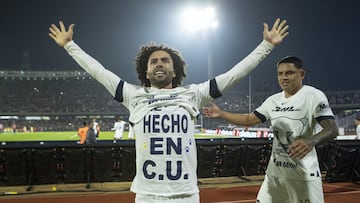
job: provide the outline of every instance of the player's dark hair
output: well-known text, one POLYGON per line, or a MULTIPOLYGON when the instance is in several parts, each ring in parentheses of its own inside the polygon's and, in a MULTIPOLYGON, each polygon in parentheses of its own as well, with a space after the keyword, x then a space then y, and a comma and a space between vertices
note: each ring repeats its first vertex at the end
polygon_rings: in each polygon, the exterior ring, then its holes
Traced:
POLYGON ((163 45, 160 45, 152 44, 150 45, 142 46, 139 51, 135 60, 136 65, 136 69, 138 76, 138 78, 143 86, 147 87, 151 87, 150 81, 146 78, 147 64, 151 54, 156 51, 162 50, 163 51, 167 52, 171 57, 173 61, 174 69, 176 77, 172 79, 172 87, 177 87, 181 85, 182 81, 186 76, 185 70, 186 66, 186 64, 179 52, 163 45))
POLYGON ((278 66, 283 63, 290 63, 294 64, 295 67, 299 69, 304 69, 303 65, 303 61, 299 58, 295 56, 287 56, 283 58, 277 63, 277 67, 278 66))

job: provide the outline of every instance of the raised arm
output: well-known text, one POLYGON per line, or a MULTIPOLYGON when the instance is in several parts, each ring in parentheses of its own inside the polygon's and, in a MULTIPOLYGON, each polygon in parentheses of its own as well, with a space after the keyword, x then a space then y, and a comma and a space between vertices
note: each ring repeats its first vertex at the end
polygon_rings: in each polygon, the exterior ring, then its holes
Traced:
POLYGON ((257 124, 261 122, 261 121, 254 113, 248 114, 246 114, 232 113, 221 110, 218 106, 213 103, 209 103, 211 104, 207 107, 203 107, 202 111, 205 116, 211 118, 221 118, 230 122, 237 125, 248 126, 252 126, 257 124))
POLYGON ((107 69, 102 66, 99 62, 84 51, 73 41, 73 32, 74 24, 69 25, 68 29, 66 29, 63 22, 59 20, 59 27, 54 24, 51 25, 49 29, 49 35, 59 46, 64 48, 67 52, 80 66, 96 80, 104 86, 111 94, 111 95, 115 97, 116 91, 120 81, 119 77, 107 69))
POLYGON ((264 23, 263 36, 263 41, 246 57, 237 64, 231 69, 225 73, 220 75, 215 78, 216 80, 217 86, 220 93, 238 83, 241 79, 247 75, 260 63, 265 59, 267 55, 269 55, 273 48, 277 45, 281 43, 285 37, 289 35, 288 30, 289 27, 286 20, 281 21, 278 17, 275 21, 271 29, 270 30, 268 24, 264 23))
POLYGON ((67 43, 73 40, 73 29, 75 25, 76 24, 70 24, 67 31, 66 29, 63 22, 61 21, 59 21, 59 27, 58 27, 54 24, 51 25, 49 29, 49 31, 50 31, 48 35, 61 47, 64 47, 66 43, 67 43))
POLYGON ((282 20, 282 22, 278 17, 274 23, 270 31, 267 23, 263 23, 264 28, 263 33, 263 40, 265 40, 269 42, 273 45, 275 46, 281 43, 286 36, 288 36, 289 33, 287 31, 289 27, 286 23, 288 22, 286 20, 282 20))

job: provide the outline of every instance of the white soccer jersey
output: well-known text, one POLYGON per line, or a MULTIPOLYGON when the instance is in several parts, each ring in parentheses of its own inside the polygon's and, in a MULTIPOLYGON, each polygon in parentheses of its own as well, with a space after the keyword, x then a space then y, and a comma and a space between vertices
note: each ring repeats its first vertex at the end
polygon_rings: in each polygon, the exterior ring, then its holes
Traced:
POLYGON ((115 132, 114 138, 116 139, 120 139, 122 138, 125 125, 126 124, 125 121, 124 121, 120 120, 122 121, 117 121, 114 123, 114 127, 111 129, 116 131, 115 132))
POLYGON ((94 121, 96 122, 93 122, 93 126, 92 127, 96 136, 98 133, 97 126, 98 128, 98 122, 94 121))
POLYGON ((129 122, 128 129, 129 127, 128 135, 128 139, 134 139, 134 137, 135 137, 133 128, 129 122))
POLYGON ((264 41, 250 54, 226 73, 220 75, 213 79, 200 84, 192 85, 170 89, 158 89, 153 87, 147 88, 130 84, 120 78, 106 69, 97 61, 88 55, 82 50, 72 41, 67 43, 64 47, 68 52, 77 62, 85 70, 105 87, 114 97, 117 101, 122 102, 124 106, 128 108, 130 113, 129 122, 133 123, 134 131, 136 135, 136 174, 131 187, 131 191, 140 194, 162 196, 168 196, 192 194, 198 193, 196 170, 197 164, 196 148, 194 134, 194 122, 199 113, 199 109, 215 98, 219 97, 224 90, 232 86, 238 82, 260 63, 271 51, 273 47, 271 43, 264 41))
POLYGON ((318 160, 315 148, 302 159, 300 160, 292 159, 288 156, 287 149, 290 144, 295 140, 302 137, 314 136, 314 128, 317 120, 333 118, 333 112, 332 112, 325 94, 319 90, 313 87, 304 85, 296 94, 288 98, 285 98, 284 92, 278 93, 269 97, 260 107, 256 109, 255 114, 263 121, 270 119, 274 134, 274 138, 271 157, 267 169, 267 174, 277 177, 283 177, 288 179, 303 180, 313 180, 320 177, 320 171, 318 163, 318 160))

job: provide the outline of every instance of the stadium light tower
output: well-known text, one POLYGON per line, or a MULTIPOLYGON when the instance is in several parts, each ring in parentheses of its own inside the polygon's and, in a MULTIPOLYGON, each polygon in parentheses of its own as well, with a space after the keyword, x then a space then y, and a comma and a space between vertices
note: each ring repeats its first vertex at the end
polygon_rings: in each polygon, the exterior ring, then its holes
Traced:
POLYGON ((208 79, 211 79, 213 76, 213 68, 212 55, 210 43, 211 43, 210 36, 208 32, 218 27, 218 22, 216 18, 216 13, 214 8, 212 7, 201 8, 203 9, 189 8, 185 10, 184 10, 182 18, 183 20, 184 27, 190 32, 199 32, 203 31, 206 33, 207 37, 207 46, 208 54, 207 58, 208 72, 208 79))
POLYGON ((218 25, 218 23, 215 17, 215 9, 211 7, 208 7, 204 9, 200 9, 190 8, 184 11, 183 16, 184 23, 188 31, 193 31, 191 32, 202 30, 215 29, 218 25))

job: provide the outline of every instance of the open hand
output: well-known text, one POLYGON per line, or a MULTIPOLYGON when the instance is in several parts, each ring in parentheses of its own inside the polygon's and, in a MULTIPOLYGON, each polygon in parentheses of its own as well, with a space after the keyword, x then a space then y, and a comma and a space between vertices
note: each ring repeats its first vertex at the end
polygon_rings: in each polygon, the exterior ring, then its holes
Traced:
POLYGON ((270 31, 267 23, 263 23, 264 27, 263 36, 264 40, 266 40, 273 44, 273 45, 277 45, 281 43, 284 38, 289 34, 287 31, 289 27, 286 23, 288 22, 286 20, 282 20, 280 24, 280 18, 277 18, 273 25, 273 26, 270 31))
POLYGON ((74 24, 70 24, 67 31, 66 29, 63 22, 59 20, 59 24, 60 28, 59 28, 54 24, 53 23, 49 29, 50 33, 48 34, 59 46, 64 47, 64 46, 67 42, 72 41, 73 35, 73 29, 75 25, 74 24))
POLYGON ((220 115, 221 110, 220 110, 218 106, 213 103, 209 103, 211 104, 207 107, 203 107, 202 109, 202 113, 206 116, 205 117, 213 118, 221 116, 220 115))

